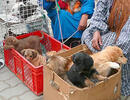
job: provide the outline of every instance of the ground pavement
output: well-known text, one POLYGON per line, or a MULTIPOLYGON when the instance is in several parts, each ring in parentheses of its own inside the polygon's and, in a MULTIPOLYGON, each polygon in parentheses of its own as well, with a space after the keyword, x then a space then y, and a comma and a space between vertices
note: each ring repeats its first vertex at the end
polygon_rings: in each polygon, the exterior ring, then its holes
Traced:
POLYGON ((43 100, 43 95, 39 96, 37 96, 31 91, 30 90, 27 86, 23 84, 21 80, 18 79, 13 72, 11 72, 6 66, 1 69, 0 70, 0 100, 43 100))

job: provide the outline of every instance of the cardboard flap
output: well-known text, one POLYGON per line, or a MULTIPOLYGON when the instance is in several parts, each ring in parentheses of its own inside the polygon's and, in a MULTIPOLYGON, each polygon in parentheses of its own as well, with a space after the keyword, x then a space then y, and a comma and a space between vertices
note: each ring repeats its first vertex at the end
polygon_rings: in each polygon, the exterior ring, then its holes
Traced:
POLYGON ((89 54, 93 54, 92 53, 85 44, 82 44, 77 46, 73 48, 72 48, 69 50, 65 52, 57 54, 63 57, 69 57, 78 52, 82 52, 81 51, 85 52, 89 54))
POLYGON ((69 92, 69 89, 71 92, 74 88, 75 91, 74 86, 72 86, 68 83, 65 81, 60 77, 53 71, 52 71, 46 67, 43 69, 45 70, 50 74, 49 77, 50 85, 58 91, 61 91, 65 93, 66 94, 70 93, 69 92))

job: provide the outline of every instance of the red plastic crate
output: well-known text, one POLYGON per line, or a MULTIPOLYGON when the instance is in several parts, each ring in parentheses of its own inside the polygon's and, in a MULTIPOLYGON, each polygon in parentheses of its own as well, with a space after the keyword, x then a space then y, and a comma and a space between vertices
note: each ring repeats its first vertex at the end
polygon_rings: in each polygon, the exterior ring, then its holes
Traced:
MULTIPOLYGON (((11 50, 4 50, 5 63, 8 68, 14 73, 15 73, 16 76, 25 83, 25 85, 31 89, 36 95, 39 95, 43 93, 43 66, 40 66, 36 67, 33 65, 28 61, 19 53, 15 50, 13 49, 9 49, 11 50)), ((17 36, 18 39, 21 39, 27 37, 31 35, 37 35, 41 37, 43 33, 44 37, 41 41, 41 45, 42 43, 47 51, 51 51, 52 50, 57 51, 61 50, 61 42, 60 42, 55 39, 51 37, 47 34, 43 32, 42 33, 41 35, 41 31, 38 31, 30 33, 23 35, 17 36)), ((64 45, 63 44, 63 48, 67 49, 71 49, 68 46, 64 45)))

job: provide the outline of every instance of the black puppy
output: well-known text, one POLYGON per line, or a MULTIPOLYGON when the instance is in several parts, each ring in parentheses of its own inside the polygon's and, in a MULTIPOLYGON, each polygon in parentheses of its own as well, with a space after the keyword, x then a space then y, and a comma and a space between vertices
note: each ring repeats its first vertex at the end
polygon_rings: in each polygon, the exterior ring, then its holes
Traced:
POLYGON ((68 72, 67 71, 67 76, 70 81, 75 85, 78 87, 82 88, 87 86, 90 87, 94 86, 94 84, 92 81, 88 80, 93 77, 93 78, 97 78, 98 79, 103 80, 106 78, 101 76, 100 76, 96 70, 97 69, 93 68, 93 64, 94 62, 92 58, 92 57, 87 54, 83 52, 78 52, 80 53, 77 53, 72 56, 72 60, 74 64, 72 66, 68 72), (101 79, 99 78, 103 78, 101 79))

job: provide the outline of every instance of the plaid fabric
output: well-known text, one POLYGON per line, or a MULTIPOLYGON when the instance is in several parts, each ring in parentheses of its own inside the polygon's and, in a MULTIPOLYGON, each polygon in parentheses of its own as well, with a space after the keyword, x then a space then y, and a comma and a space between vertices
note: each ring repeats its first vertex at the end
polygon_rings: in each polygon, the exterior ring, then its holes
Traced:
POLYGON ((107 23, 108 18, 112 3, 112 0, 99 0, 97 4, 97 6, 92 18, 90 22, 90 24, 89 28, 88 28, 84 31, 81 39, 82 43, 84 43, 88 46, 90 50, 94 52, 99 52, 93 48, 92 45, 92 41, 93 33, 98 30, 100 31, 102 37, 102 41, 103 45, 102 44, 101 49, 104 49, 106 46, 111 45, 115 45, 119 46, 123 50, 124 54, 127 58, 128 59, 128 63, 122 66, 122 86, 121 91, 122 95, 126 96, 130 95, 130 16, 126 23, 122 29, 119 37, 116 43, 116 45, 115 43, 116 34, 113 32, 109 31, 107 23))

